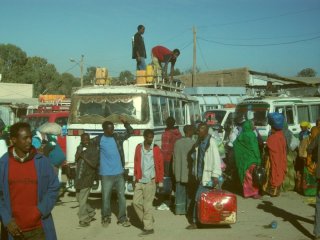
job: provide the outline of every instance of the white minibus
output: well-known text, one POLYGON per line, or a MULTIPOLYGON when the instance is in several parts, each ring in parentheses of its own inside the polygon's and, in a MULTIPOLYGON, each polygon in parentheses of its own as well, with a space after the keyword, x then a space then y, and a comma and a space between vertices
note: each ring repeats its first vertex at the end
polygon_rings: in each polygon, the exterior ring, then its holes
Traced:
MULTIPOLYGON (((92 138, 103 134, 102 125, 103 121, 110 121, 114 123, 115 127, 115 132, 123 132, 125 129, 119 118, 121 116, 130 123, 134 130, 133 136, 126 140, 123 145, 125 156, 125 168, 129 170, 129 179, 126 183, 126 194, 133 195, 133 190, 132 185, 133 175, 134 153, 136 145, 143 142, 143 131, 146 129, 152 129, 155 133, 154 140, 155 144, 161 146, 161 135, 164 131, 166 127, 165 120, 170 116, 174 117, 181 132, 184 125, 193 123, 200 118, 200 110, 198 101, 195 97, 182 93, 181 89, 177 88, 165 87, 150 84, 141 86, 136 85, 116 86, 94 86, 82 88, 73 93, 71 100, 71 105, 68 125, 67 146, 67 161, 70 165, 75 161, 74 157, 76 152, 76 149, 80 142, 80 135, 85 132, 90 134, 91 139, 92 138)), ((76 191, 73 187, 74 180, 70 177, 67 182, 67 188, 71 191, 76 191)), ((92 192, 101 192, 101 185, 97 180, 92 192)))

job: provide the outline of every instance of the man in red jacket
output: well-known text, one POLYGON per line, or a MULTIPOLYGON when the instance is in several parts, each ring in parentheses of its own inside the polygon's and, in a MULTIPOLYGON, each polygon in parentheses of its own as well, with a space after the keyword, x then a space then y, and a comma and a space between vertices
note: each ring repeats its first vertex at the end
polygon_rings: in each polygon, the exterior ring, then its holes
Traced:
POLYGON ((149 235, 154 233, 154 229, 153 226, 154 222, 154 218, 152 213, 153 209, 153 200, 155 196, 156 190, 156 184, 158 183, 160 188, 163 187, 163 178, 164 174, 163 163, 163 159, 161 151, 158 146, 153 144, 154 132, 150 129, 146 129, 144 132, 144 142, 137 145, 135 152, 134 163, 134 167, 135 187, 133 199, 133 206, 139 218, 143 223, 144 227, 143 232, 138 235, 143 236, 149 235))
POLYGON ((182 137, 178 127, 175 126, 175 119, 171 116, 166 119, 166 125, 167 127, 162 135, 161 140, 161 149, 163 154, 164 166, 164 177, 165 175, 164 184, 164 190, 166 191, 160 192, 160 194, 159 199, 161 203, 157 208, 157 210, 170 210, 169 206, 171 205, 172 178, 173 174, 172 167, 172 163, 174 147, 176 141, 182 137))
POLYGON ((152 62, 154 66, 154 70, 157 75, 158 75, 158 71, 161 71, 162 76, 162 80, 163 79, 167 80, 167 72, 168 64, 171 63, 170 79, 171 81, 173 80, 174 66, 179 55, 180 55, 180 52, 177 48, 172 51, 162 46, 157 46, 153 48, 151 53, 152 55, 152 62), (164 66, 161 65, 165 64, 164 65, 164 66))

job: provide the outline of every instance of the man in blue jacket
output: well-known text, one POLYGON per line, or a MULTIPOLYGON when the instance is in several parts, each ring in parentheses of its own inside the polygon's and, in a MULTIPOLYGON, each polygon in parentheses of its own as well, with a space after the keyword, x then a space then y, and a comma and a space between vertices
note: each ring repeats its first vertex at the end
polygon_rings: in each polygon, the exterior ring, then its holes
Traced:
POLYGON ((114 124, 109 121, 105 121, 102 125, 103 130, 104 134, 100 139, 99 145, 100 147, 100 173, 102 181, 102 206, 101 210, 102 220, 101 222, 103 227, 108 227, 111 222, 111 197, 112 189, 114 188, 117 194, 119 207, 118 216, 118 224, 124 227, 128 227, 131 225, 127 217, 126 212, 125 185, 125 181, 124 176, 125 172, 124 169, 125 163, 123 147, 123 142, 129 138, 132 134, 133 130, 129 123, 122 118, 118 119, 123 122, 126 132, 122 134, 114 133, 114 124))
POLYGON ((26 239, 41 240, 39 239, 53 240, 57 239, 54 225, 51 213, 56 201, 60 185, 57 177, 48 159, 44 156, 37 153, 34 147, 32 147, 31 140, 32 136, 30 126, 28 123, 19 122, 11 126, 10 131, 10 137, 13 144, 5 155, 0 160, 0 213, 4 225, 8 231, 9 239, 26 239))

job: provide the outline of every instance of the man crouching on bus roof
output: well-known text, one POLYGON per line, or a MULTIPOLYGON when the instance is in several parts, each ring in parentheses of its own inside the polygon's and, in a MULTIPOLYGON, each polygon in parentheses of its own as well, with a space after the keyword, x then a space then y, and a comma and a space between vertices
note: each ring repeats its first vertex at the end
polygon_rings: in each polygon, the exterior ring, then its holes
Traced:
POLYGON ((118 217, 118 223, 125 227, 129 227, 131 225, 126 215, 126 207, 125 190, 124 167, 125 163, 123 147, 123 142, 129 138, 132 134, 133 130, 129 123, 121 117, 119 118, 123 123, 127 131, 123 134, 114 133, 114 124, 109 121, 105 121, 102 125, 104 133, 100 140, 100 171, 102 186, 102 208, 101 210, 102 218, 101 222, 103 227, 107 227, 111 222, 111 205, 110 203, 113 186, 115 189, 117 194, 119 206, 118 217))

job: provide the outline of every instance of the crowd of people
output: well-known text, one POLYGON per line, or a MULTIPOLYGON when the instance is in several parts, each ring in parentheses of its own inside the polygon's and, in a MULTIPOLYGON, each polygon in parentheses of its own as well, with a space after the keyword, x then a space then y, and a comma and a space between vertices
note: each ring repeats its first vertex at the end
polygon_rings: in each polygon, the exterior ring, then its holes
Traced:
MULTIPOLYGON (((320 187, 317 180, 320 176, 320 167, 317 163, 320 155, 320 118, 313 128, 308 122, 301 122, 301 132, 297 138, 288 128, 283 115, 275 112, 267 115, 271 130, 265 144, 254 124, 254 120, 239 119, 230 134, 226 155, 222 142, 207 124, 187 125, 183 127, 183 137, 172 116, 166 119, 166 128, 162 135, 160 147, 154 143, 154 133, 152 129, 146 129, 143 134, 144 140, 136 146, 134 157, 134 192, 132 205, 143 227, 139 237, 154 234, 154 201, 157 195, 159 204, 157 210, 173 210, 174 214, 187 216, 189 223, 185 228, 190 230, 198 228, 198 203, 201 193, 222 188, 231 182, 233 187, 239 183, 242 197, 258 199, 266 194, 276 198, 283 191, 293 190, 308 196, 316 196, 316 207, 314 231, 315 239, 320 239, 320 187)), ((62 157, 53 153, 56 145, 55 136, 32 131, 29 124, 20 122, 11 126, 9 147, 1 151, 0 170, 0 209, 2 226, 1 239, 57 239, 51 212, 58 198, 60 185, 57 174, 57 159, 62 157)), ((114 123, 107 121, 102 124, 104 135, 91 139, 88 133, 81 134, 81 142, 76 151, 75 160, 77 167, 75 179, 76 197, 79 204, 78 214, 80 227, 88 227, 96 214, 95 209, 87 201, 98 172, 101 178, 102 190, 101 224, 107 228, 111 223, 111 195, 114 190, 117 195, 118 209, 117 224, 124 227, 130 227, 131 223, 126 211, 125 183, 128 173, 125 168, 125 157, 123 149, 123 142, 132 136, 133 130, 131 126, 125 119, 121 118, 126 131, 121 134, 114 132, 114 123)), ((233 191, 234 187, 227 190, 233 191)))

